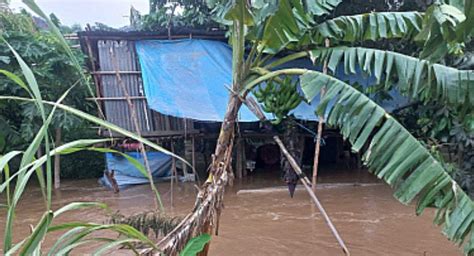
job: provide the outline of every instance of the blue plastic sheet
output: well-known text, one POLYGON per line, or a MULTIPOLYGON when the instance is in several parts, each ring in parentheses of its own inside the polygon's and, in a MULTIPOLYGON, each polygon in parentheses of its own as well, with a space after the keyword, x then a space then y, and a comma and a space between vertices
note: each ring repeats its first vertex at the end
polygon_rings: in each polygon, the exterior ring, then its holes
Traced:
MULTIPOLYGON (((192 39, 185 40, 148 40, 135 42, 141 68, 146 98, 150 108, 163 114, 203 121, 222 121, 226 110, 232 78, 232 50, 226 43, 215 41, 192 39)), ((316 97, 309 105, 303 102, 292 113, 297 119, 308 120, 319 120, 314 112, 320 97, 316 97)), ((361 75, 345 75, 342 68, 337 68, 336 77, 345 81, 356 82, 365 88, 374 83, 375 79, 361 75)), ((380 102, 388 111, 407 101, 392 91, 391 93, 395 100, 380 102)), ((284 64, 288 67, 297 67, 316 70, 321 70, 313 65, 308 59, 303 59, 284 64)), ((239 121, 259 121, 246 106, 242 106, 239 115, 239 121)), ((268 113, 267 118, 273 118, 268 113)))
MULTIPOLYGON (((109 153, 105 153, 107 169, 109 172, 113 170, 115 179, 120 188, 127 187, 132 185, 145 184, 150 181, 131 163, 124 157, 118 154, 109 153)), ((154 181, 156 181, 171 176, 171 156, 165 154, 160 152, 147 152, 148 160, 154 181)), ((143 165, 144 163, 141 153, 137 152, 127 152, 126 154, 134 158, 143 165)), ((99 180, 102 184, 108 187, 112 187, 108 180, 105 176, 99 180)))
MULTIPOLYGON (((135 44, 141 66, 145 92, 149 107, 163 114, 205 121, 222 121, 226 110, 229 92, 226 86, 230 88, 232 79, 232 69, 231 65, 232 57, 230 47, 222 42, 201 40, 175 40, 171 41, 140 41, 135 44)), ((244 106, 239 115, 240 121, 256 121, 256 117, 244 106)))

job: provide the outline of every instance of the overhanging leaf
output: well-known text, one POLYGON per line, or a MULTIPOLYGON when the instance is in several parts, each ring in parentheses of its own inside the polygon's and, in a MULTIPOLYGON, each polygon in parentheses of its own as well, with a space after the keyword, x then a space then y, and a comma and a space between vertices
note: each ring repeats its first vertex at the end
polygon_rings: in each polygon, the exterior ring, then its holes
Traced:
POLYGON ((413 37, 420 31, 422 23, 422 14, 418 12, 375 12, 371 13, 348 16, 342 16, 327 20, 312 28, 312 41, 320 46, 324 41, 327 38, 334 42, 359 42, 369 40, 375 41, 382 39, 405 38, 413 37))
POLYGON ((363 158, 369 170, 395 188, 395 196, 400 202, 407 204, 419 197, 417 204, 417 214, 421 213, 426 207, 436 207, 438 212, 435 222, 439 225, 443 225, 443 233, 452 241, 460 244, 465 243, 465 250, 466 254, 474 250, 472 238, 469 234, 473 232, 474 220, 474 203, 452 178, 439 161, 434 158, 428 150, 400 124, 382 108, 363 94, 342 81, 316 71, 307 71, 300 79, 302 89, 307 100, 310 101, 319 94, 319 83, 324 82, 328 89, 339 93, 330 95, 325 94, 320 101, 335 100, 334 106, 318 105, 318 112, 325 112, 329 108, 328 124, 339 127, 344 137, 349 139, 353 146, 353 150, 365 152, 363 158), (375 110, 379 114, 373 114, 375 110))
POLYGON ((426 101, 436 101, 451 105, 458 106, 462 105, 466 107, 474 105, 474 71, 466 70, 459 70, 439 64, 433 64, 427 61, 390 51, 359 47, 336 47, 332 48, 317 48, 309 52, 313 62, 322 63, 327 60, 331 64, 327 67, 335 73, 338 67, 344 67, 345 74, 357 74, 361 71, 375 76, 377 84, 385 77, 385 91, 394 87, 403 95, 419 100, 426 101))

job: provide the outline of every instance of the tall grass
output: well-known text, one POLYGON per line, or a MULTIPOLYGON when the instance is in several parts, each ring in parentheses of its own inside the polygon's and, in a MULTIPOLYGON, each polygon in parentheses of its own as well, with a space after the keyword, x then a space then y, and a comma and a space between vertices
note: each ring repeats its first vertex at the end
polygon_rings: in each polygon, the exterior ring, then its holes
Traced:
MULTIPOLYGON (((3 255, 19 255, 57 255, 66 254, 85 243, 98 242, 103 245, 96 251, 97 255, 104 253, 110 249, 119 246, 125 246, 136 252, 133 246, 138 242, 151 248, 157 249, 154 243, 145 235, 129 225, 119 224, 103 224, 80 222, 66 223, 55 225, 54 220, 59 216, 69 211, 93 207, 101 209, 107 209, 106 205, 96 202, 73 202, 57 210, 52 209, 52 173, 51 158, 59 154, 68 154, 82 150, 90 150, 102 152, 113 152, 109 149, 92 147, 94 144, 106 142, 110 139, 83 139, 69 142, 57 147, 53 146, 50 139, 49 127, 58 108, 98 125, 139 141, 152 148, 178 158, 187 164, 185 160, 154 143, 122 128, 89 114, 65 105, 61 103, 68 95, 73 86, 68 90, 55 102, 43 101, 40 88, 34 74, 28 65, 15 50, 2 37, 0 40, 2 45, 9 47, 20 67, 23 78, 5 70, 0 70, 0 75, 4 75, 10 79, 18 86, 26 91, 30 97, 26 98, 11 96, 0 96, 0 100, 15 100, 27 102, 34 104, 41 115, 42 125, 34 138, 26 149, 9 152, 0 157, 0 177, 6 177, 0 184, 0 193, 6 197, 6 204, 0 206, 6 209, 5 226, 3 233, 3 255), (34 175, 38 179, 45 203, 45 210, 41 218, 34 227, 31 234, 23 238, 14 238, 14 232, 13 228, 18 204, 24 193, 27 185, 34 175), (50 232, 59 230, 66 231, 51 248, 46 249, 42 248, 42 243, 50 232), (110 230, 120 235, 118 239, 92 237, 91 234, 100 230, 110 230), (10 169, 11 161, 20 158, 20 164, 15 171, 10 169), (38 151, 44 152, 43 156, 36 158, 35 156, 38 151), (21 241, 15 244, 13 240, 21 241), (47 104, 53 108, 46 108, 47 104)), ((82 82, 87 83, 87 78, 58 29, 32 0, 25 0, 24 3, 36 13, 47 21, 52 32, 57 36, 77 67, 81 75, 82 82)), ((124 155, 146 177, 152 180, 142 165, 136 160, 124 155)), ((160 196, 157 192, 155 195, 161 203, 160 196)))

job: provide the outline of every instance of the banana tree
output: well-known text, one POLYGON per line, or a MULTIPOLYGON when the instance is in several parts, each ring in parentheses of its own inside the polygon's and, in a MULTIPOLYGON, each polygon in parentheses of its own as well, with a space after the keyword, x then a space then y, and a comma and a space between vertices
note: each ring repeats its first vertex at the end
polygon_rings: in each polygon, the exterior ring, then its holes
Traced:
MULTIPOLYGON (((383 90, 397 89, 404 96, 423 101, 436 101, 442 104, 462 106, 471 112, 474 99, 474 80, 472 71, 462 71, 433 62, 450 51, 432 52, 427 48, 436 45, 452 49, 452 43, 460 38, 470 38, 464 34, 457 36, 452 35, 462 25, 466 29, 466 22, 472 22, 463 12, 449 5, 436 2, 426 14, 414 11, 404 12, 376 12, 331 18, 330 15, 342 0, 332 0, 250 1, 237 0, 221 2, 210 1, 218 20, 224 20, 230 31, 230 40, 233 50, 233 82, 226 115, 222 125, 208 179, 200 191, 194 210, 169 234, 158 244, 166 254, 175 255, 190 238, 199 234, 217 231, 225 187, 233 178, 230 167, 235 125, 238 111, 246 97, 259 85, 268 81, 282 79, 286 76, 299 76, 305 99, 311 101, 324 86, 328 91, 321 99, 316 110, 320 115, 330 110, 327 123, 340 127, 342 133, 352 144, 353 151, 364 151, 364 161, 371 171, 396 189, 395 196, 400 202, 407 204, 417 198, 416 214, 421 214, 426 207, 438 208, 435 223, 444 226, 443 233, 454 242, 465 245, 465 254, 474 251, 474 237, 472 233, 474 214, 473 202, 456 183, 438 160, 400 124, 376 103, 350 85, 331 76, 341 66, 347 74, 362 72, 373 75, 383 90), (384 40, 404 40, 412 43, 416 40, 426 47, 421 56, 429 59, 421 59, 390 51, 361 47, 366 42, 384 40), (315 64, 327 62, 330 74, 298 68, 281 68, 282 65, 299 58, 310 58, 315 64), (438 34, 443 36, 434 38, 437 34, 428 32, 438 28, 434 23, 443 27, 438 34), (333 47, 327 48, 322 45, 327 38, 333 47), (334 107, 330 107, 329 101, 335 101, 334 107)), ((467 15, 473 7, 467 4, 464 10, 467 15)))

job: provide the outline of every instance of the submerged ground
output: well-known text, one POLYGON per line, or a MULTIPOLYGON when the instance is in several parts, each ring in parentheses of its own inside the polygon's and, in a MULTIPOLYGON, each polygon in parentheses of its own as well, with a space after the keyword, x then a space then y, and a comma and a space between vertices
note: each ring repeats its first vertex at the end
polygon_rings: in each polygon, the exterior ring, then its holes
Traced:
MULTIPOLYGON (((322 217, 310 201, 305 191, 300 189, 296 191, 294 199, 290 197, 278 178, 278 174, 260 170, 255 174, 242 180, 236 180, 235 185, 226 190, 225 205, 220 224, 219 236, 212 238, 210 255, 342 255, 337 243, 327 228, 322 217)), ((391 188, 379 182, 365 171, 353 171, 331 168, 323 168, 317 194, 328 212, 353 255, 460 255, 462 251, 446 239, 432 223, 433 211, 426 212, 420 217, 416 217, 413 206, 408 207, 400 204, 393 198, 391 188)), ((60 191, 55 194, 55 207, 59 207, 73 201, 101 201, 107 203, 114 211, 119 210, 124 214, 138 213, 153 207, 152 195, 147 185, 133 187, 116 194, 99 186, 96 180, 64 181, 60 191)), ((33 186, 25 195, 18 209, 15 233, 16 240, 30 233, 28 224, 34 224, 44 210, 39 190, 33 186)), ((169 214, 182 215, 188 212, 194 203, 195 191, 193 184, 178 184, 174 194, 174 208, 170 207, 169 183, 159 183, 158 185, 169 214)), ((101 222, 105 220, 103 212, 86 210, 74 212, 61 218, 56 223, 76 220, 101 222)), ((73 255, 87 254, 92 248, 87 247, 74 251, 73 255)), ((58 234, 51 234, 45 246, 51 246, 58 234)), ((0 224, 4 226, 3 217, 0 224)), ((4 217, 3 209, 0 213, 4 217)))

